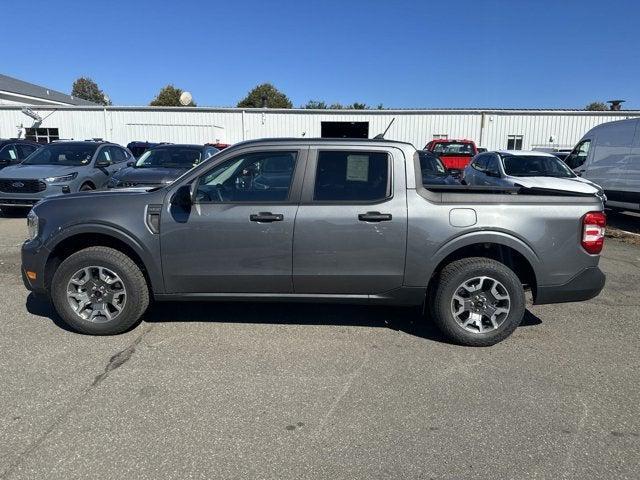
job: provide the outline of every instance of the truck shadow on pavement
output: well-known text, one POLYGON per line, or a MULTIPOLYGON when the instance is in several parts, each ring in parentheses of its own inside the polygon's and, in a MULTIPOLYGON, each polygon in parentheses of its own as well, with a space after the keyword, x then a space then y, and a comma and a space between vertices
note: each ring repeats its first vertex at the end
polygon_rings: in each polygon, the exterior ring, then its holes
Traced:
MULTIPOLYGON (((266 324, 348 326, 386 328, 402 332, 418 337, 443 343, 449 343, 431 322, 422 316, 420 309, 381 306, 333 304, 295 303, 217 302, 164 302, 154 304, 143 317, 143 322, 154 323, 193 322, 248 323, 266 324)), ((29 313, 37 316, 49 318, 56 326, 67 331, 72 331, 61 319, 47 300, 30 294, 27 299, 26 306, 29 313)), ((543 321, 527 309, 520 327, 535 326, 543 321)))

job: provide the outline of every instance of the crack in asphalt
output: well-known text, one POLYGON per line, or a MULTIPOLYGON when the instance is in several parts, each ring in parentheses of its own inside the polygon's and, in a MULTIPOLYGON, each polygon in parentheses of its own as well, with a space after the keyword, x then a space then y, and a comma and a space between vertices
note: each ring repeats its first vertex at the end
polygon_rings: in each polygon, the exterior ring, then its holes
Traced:
POLYGON ((7 468, 4 472, 0 473, 0 480, 5 480, 15 471, 30 454, 37 450, 52 433, 80 407, 89 394, 107 378, 112 371, 120 367, 130 360, 136 349, 145 336, 152 331, 153 325, 149 326, 125 348, 112 356, 105 367, 104 371, 95 377, 93 382, 51 423, 47 429, 24 449, 18 456, 7 468))

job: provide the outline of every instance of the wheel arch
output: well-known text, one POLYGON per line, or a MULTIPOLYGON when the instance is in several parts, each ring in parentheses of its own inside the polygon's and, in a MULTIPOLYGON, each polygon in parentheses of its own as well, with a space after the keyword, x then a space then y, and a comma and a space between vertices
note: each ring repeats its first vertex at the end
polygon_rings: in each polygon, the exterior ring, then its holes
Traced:
POLYGON ((433 257, 431 263, 433 267, 430 273, 427 286, 427 295, 429 295, 437 281, 438 275, 447 264, 459 259, 473 257, 489 258, 502 263, 513 270, 524 285, 530 288, 535 299, 537 292, 537 287, 540 276, 541 264, 540 260, 534 251, 523 241, 511 235, 501 232, 476 232, 453 239, 439 249, 433 257))
POLYGON ((112 226, 102 225, 83 224, 82 226, 67 228, 45 245, 49 253, 45 266, 45 285, 48 289, 56 269, 62 261, 70 255, 82 249, 94 246, 104 246, 113 248, 127 254, 141 269, 151 291, 157 293, 162 293, 164 289, 162 275, 149 251, 144 248, 139 241, 124 232, 112 226))

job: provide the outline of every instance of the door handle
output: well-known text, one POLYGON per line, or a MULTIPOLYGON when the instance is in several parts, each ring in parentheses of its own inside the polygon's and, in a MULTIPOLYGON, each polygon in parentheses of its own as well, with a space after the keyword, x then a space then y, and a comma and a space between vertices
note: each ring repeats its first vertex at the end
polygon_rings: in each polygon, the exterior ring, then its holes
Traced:
POLYGON ((283 221, 284 217, 283 214, 273 214, 270 212, 261 212, 257 214, 250 214, 250 221, 255 222, 260 222, 265 223, 270 222, 283 221))
POLYGON ((377 222, 388 221, 392 220, 392 214, 382 213, 375 211, 367 212, 362 214, 358 214, 358 220, 368 222, 377 222))

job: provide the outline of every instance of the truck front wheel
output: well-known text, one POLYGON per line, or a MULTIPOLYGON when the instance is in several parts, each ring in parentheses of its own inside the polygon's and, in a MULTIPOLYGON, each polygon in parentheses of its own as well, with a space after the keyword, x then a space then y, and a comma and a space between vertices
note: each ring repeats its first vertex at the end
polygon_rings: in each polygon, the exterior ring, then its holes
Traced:
POLYGON ((514 272, 502 263, 488 258, 472 257, 452 262, 441 271, 432 297, 428 299, 433 320, 445 336, 456 343, 471 346, 488 346, 498 343, 510 335, 522 321, 525 310, 525 299, 524 290, 520 281, 514 272))
POLYGON ((81 250, 71 255, 60 264, 53 277, 51 295, 56 310, 65 322, 78 332, 95 335, 110 335, 124 332, 137 323, 149 305, 149 293, 145 278, 138 266, 128 256, 117 250, 108 247, 96 246, 81 250))

